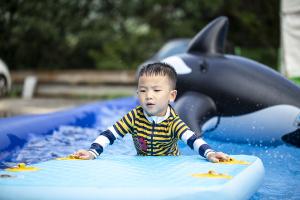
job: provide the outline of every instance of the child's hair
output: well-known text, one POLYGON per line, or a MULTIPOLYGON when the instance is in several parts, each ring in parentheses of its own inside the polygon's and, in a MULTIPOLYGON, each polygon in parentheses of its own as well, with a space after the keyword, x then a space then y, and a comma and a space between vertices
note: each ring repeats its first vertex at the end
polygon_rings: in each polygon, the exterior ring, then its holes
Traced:
POLYGON ((155 62, 157 63, 153 63, 145 65, 141 67, 138 73, 138 80, 142 75, 150 76, 154 75, 155 76, 159 75, 168 76, 168 77, 171 82, 171 87, 172 89, 176 89, 177 75, 177 74, 173 67, 172 68, 169 64, 160 62, 155 62))

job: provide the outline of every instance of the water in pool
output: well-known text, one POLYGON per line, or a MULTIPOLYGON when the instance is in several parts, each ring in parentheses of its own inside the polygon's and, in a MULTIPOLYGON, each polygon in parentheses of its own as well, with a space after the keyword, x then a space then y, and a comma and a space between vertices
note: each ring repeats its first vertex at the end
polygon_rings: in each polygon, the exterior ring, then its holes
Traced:
MULTIPOLYGON (((273 200, 284 199, 295 200, 300 199, 300 149, 292 146, 282 145, 273 147, 267 146, 262 146, 246 144, 227 143, 207 139, 206 141, 215 149, 231 154, 240 154, 255 155, 262 159, 266 172, 263 184, 260 188, 254 195, 251 200, 269 199, 273 200)), ((33 137, 21 151, 16 154, 14 162, 19 162, 34 163, 49 160, 53 158, 65 156, 72 153, 81 148, 88 149, 92 141, 96 138, 99 133, 98 131, 104 129, 112 124, 128 111, 126 108, 122 109, 112 107, 108 109, 103 107, 101 111, 102 115, 98 117, 98 118, 95 128, 85 128, 70 126, 65 126, 61 127, 51 135, 41 138, 37 137, 33 137)), ((107 148, 104 154, 113 154, 134 155, 136 154, 130 135, 121 140, 115 142, 115 144, 107 148)), ((180 145, 182 154, 187 155, 195 154, 189 148, 182 143, 180 145)))

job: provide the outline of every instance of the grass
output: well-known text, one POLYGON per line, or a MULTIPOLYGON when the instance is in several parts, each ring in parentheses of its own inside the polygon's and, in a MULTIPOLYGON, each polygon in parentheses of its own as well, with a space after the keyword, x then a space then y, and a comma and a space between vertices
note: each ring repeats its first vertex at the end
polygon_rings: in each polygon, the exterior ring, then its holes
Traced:
POLYGON ((293 77, 295 78, 290 78, 290 80, 299 86, 300 86, 300 77, 293 77))
POLYGON ((10 98, 16 98, 21 97, 22 93, 22 85, 13 85, 10 91, 7 93, 7 97, 10 98))

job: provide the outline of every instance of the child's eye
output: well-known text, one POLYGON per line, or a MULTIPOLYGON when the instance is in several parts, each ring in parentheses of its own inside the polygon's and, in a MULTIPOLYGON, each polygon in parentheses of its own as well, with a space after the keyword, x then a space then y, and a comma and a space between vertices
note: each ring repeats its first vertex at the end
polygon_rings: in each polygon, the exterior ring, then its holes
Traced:
POLYGON ((139 92, 144 93, 146 91, 144 90, 139 90, 139 92))
POLYGON ((162 90, 157 90, 159 89, 153 91, 157 92, 160 92, 162 90))

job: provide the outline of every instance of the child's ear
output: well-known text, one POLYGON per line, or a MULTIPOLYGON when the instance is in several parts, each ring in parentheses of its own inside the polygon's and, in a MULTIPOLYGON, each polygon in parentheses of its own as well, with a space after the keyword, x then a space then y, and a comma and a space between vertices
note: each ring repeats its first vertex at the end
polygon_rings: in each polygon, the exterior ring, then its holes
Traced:
POLYGON ((140 90, 136 89, 135 97, 138 97, 139 93, 139 91, 140 90))
POLYGON ((170 93, 170 102, 174 102, 176 98, 177 94, 177 90, 172 90, 170 93))

